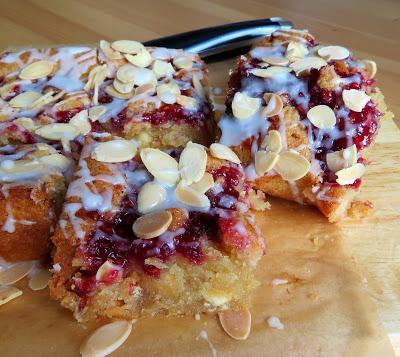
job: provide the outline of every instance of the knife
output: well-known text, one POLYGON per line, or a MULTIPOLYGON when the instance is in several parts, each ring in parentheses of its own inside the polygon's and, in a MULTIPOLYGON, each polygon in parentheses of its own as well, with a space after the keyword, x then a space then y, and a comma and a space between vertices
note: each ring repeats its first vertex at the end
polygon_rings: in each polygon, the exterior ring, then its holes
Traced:
POLYGON ((205 28, 182 33, 148 41, 144 43, 147 46, 157 47, 180 48, 184 49, 185 51, 197 53, 207 62, 215 62, 246 52, 254 42, 267 35, 279 29, 289 29, 293 26, 291 22, 286 21, 279 17, 232 23, 218 26, 205 28))

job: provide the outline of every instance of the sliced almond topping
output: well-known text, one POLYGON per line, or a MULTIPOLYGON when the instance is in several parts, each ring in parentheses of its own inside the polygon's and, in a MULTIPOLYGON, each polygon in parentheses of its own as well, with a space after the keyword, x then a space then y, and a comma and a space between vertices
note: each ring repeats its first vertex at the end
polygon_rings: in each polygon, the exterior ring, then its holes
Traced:
POLYGON ((28 178, 34 177, 44 172, 45 166, 41 161, 33 159, 35 160, 17 160, 19 161, 6 160, 2 161, 0 165, 0 173, 3 177, 3 180, 10 181, 15 181, 28 178))
POLYGON ((191 145, 191 142, 189 142, 182 152, 179 161, 179 170, 184 184, 189 185, 200 180, 203 176, 205 172, 206 168, 207 160, 207 153, 205 149, 198 145, 191 145))
POLYGON ((356 145, 352 145, 352 146, 336 152, 328 153, 326 157, 327 159, 327 164, 329 168, 332 172, 336 172, 344 168, 347 168, 356 164, 357 160, 357 150, 356 145))
POLYGON ((127 161, 132 159, 136 154, 137 150, 137 146, 129 140, 120 139, 116 139, 110 141, 99 143, 92 152, 91 157, 96 160, 102 162, 114 163, 127 161))
POLYGON ((121 267, 112 263, 112 262, 109 261, 107 259, 99 268, 96 273, 96 280, 101 282, 102 281, 106 281, 110 274, 114 273, 116 271, 120 272, 121 271, 121 267))
POLYGON ((30 109, 38 109, 43 106, 53 101, 54 101, 53 96, 54 92, 52 91, 49 92, 41 96, 34 101, 33 102, 30 107, 30 109))
POLYGON ((273 78, 278 77, 282 75, 291 71, 289 68, 278 66, 272 66, 270 67, 261 69, 257 68, 249 70, 249 73, 253 74, 258 77, 265 78, 273 78))
POLYGON ((188 57, 184 55, 177 55, 173 60, 173 62, 174 66, 180 69, 191 69, 193 65, 193 64, 192 60, 188 57))
POLYGON ((241 161, 234 151, 227 146, 222 144, 217 143, 213 143, 210 147, 210 152, 212 156, 221 159, 230 161, 234 163, 239 164, 241 161))
POLYGON ((63 155, 58 153, 53 153, 55 154, 52 154, 40 157, 39 159, 45 166, 49 166, 54 167, 63 172, 67 170, 71 163, 71 162, 68 158, 63 155))
POLYGON ((268 118, 277 115, 282 111, 283 107, 283 103, 282 98, 278 95, 274 93, 264 93, 263 97, 266 104, 266 108, 265 106, 262 111, 262 115, 268 118))
POLYGON ((370 79, 374 78, 376 74, 377 70, 377 63, 371 60, 362 60, 361 62, 363 63, 364 67, 364 69, 370 79))
POLYGON ((128 321, 115 321, 99 328, 86 340, 80 348, 80 352, 82 356, 89 357, 100 357, 105 356, 110 354, 119 348, 126 340, 129 336, 131 332, 132 328, 132 323, 128 321))
POLYGON ((324 66, 327 65, 326 61, 321 58, 317 57, 310 56, 305 58, 299 59, 289 65, 289 67, 293 69, 296 73, 296 75, 299 75, 305 73, 309 73, 311 69, 316 68, 314 69, 319 69, 324 66))
POLYGON ((145 94, 149 95, 153 95, 156 91, 156 87, 155 83, 147 83, 137 87, 135 91, 135 95, 145 94))
POLYGON ((163 202, 165 201, 166 197, 166 190, 160 185, 154 182, 149 182, 144 184, 141 189, 138 195, 138 211, 141 213, 147 213, 156 208, 163 202))
POLYGON ((10 301, 22 295, 22 291, 15 287, 11 286, 0 286, 0 306, 5 304, 10 301))
POLYGON ((157 95, 160 99, 162 101, 167 104, 173 104, 177 101, 177 96, 180 95, 180 90, 178 86, 175 82, 168 82, 170 83, 166 83, 158 85, 156 91, 157 91, 157 95))
POLYGON ((364 165, 360 163, 356 163, 356 164, 350 167, 342 169, 336 172, 336 176, 337 176, 336 182, 341 185, 344 185, 353 184, 355 180, 359 179, 360 178, 364 175, 366 169, 364 165))
POLYGON ((118 80, 119 79, 114 79, 113 84, 114 88, 120 93, 124 94, 131 93, 133 89, 134 85, 131 81, 131 83, 124 83, 118 80))
POLYGON ((9 104, 14 108, 27 108, 31 106, 38 98, 42 97, 42 94, 37 92, 25 92, 18 95, 9 101, 9 104))
POLYGON ((32 269, 34 265, 34 262, 30 261, 25 261, 21 262, 18 262, 13 264, 7 268, 2 270, 0 270, 0 285, 10 285, 15 283, 25 277, 32 269))
POLYGON ((160 259, 154 257, 150 257, 145 259, 144 262, 146 265, 150 265, 154 266, 159 269, 165 269, 169 267, 160 259))
POLYGON ((187 205, 192 207, 205 208, 210 208, 210 201, 206 195, 192 188, 181 183, 179 183, 176 188, 175 193, 176 196, 179 201, 187 205))
POLYGON ((168 76, 173 74, 175 71, 171 63, 159 60, 156 60, 153 64, 153 71, 158 79, 159 78, 160 78, 168 76))
POLYGON ((304 157, 298 153, 293 151, 287 151, 280 154, 278 161, 273 168, 286 180, 297 180, 305 176, 309 172, 310 168, 310 164, 308 160, 304 157))
POLYGON ((343 90, 342 95, 344 103, 346 107, 353 111, 357 112, 361 112, 369 101, 372 99, 363 91, 361 90, 351 89, 349 90, 343 90))
POLYGON ((44 289, 47 287, 49 280, 51 277, 51 272, 47 269, 39 269, 30 279, 28 285, 31 289, 35 291, 44 289))
POLYGON ((111 45, 108 41, 102 40, 100 40, 100 48, 104 54, 108 59, 117 60, 123 59, 124 58, 122 54, 112 48, 111 49, 111 45))
POLYGON ((103 82, 107 75, 107 65, 100 65, 93 67, 89 73, 87 82, 86 83, 83 90, 87 91, 95 88, 96 84, 99 85, 103 82))
POLYGON ((182 106, 186 109, 191 110, 196 110, 197 108, 197 101, 193 98, 188 96, 182 95, 178 95, 176 98, 176 102, 182 106))
POLYGON ((265 174, 265 173, 273 168, 276 164, 278 162, 279 156, 277 153, 273 152, 268 152, 261 150, 263 151, 258 151, 255 155, 255 167, 257 175, 261 176, 265 174))
POLYGON ((40 61, 34 62, 27 66, 20 72, 19 77, 22 79, 33 80, 42 78, 47 76, 52 73, 54 67, 54 63, 49 61, 41 60, 40 61))
POLYGON ((247 339, 250 333, 251 327, 251 314, 249 310, 244 306, 241 310, 229 310, 223 311, 218 313, 219 320, 224 330, 228 335, 234 339, 239 340, 243 340, 247 339))
POLYGON ((19 81, 14 81, 10 83, 8 83, 0 87, 0 97, 5 100, 12 95, 13 95, 15 94, 14 90, 16 86, 21 84, 23 82, 19 81))
POLYGON ((106 111, 108 109, 104 106, 100 105, 99 106, 95 106, 90 108, 88 112, 88 116, 91 121, 95 121, 99 119, 106 111))
POLYGON ((326 46, 318 49, 318 55, 324 58, 328 61, 333 60, 341 60, 345 59, 350 56, 350 52, 345 47, 339 46, 326 46))
POLYGON ((143 239, 151 239, 161 235, 162 234, 167 231, 168 228, 172 221, 172 214, 168 211, 164 210, 146 214, 138 218, 134 223, 132 227, 133 231, 138 238, 143 239))
POLYGON ((270 57, 262 58, 263 61, 271 65, 276 66, 286 66, 289 64, 289 60, 287 58, 283 57, 280 57, 272 56, 270 57))
POLYGON ((135 70, 134 79, 134 83, 136 86, 140 86, 145 84, 150 83, 155 85, 157 82, 156 77, 153 71, 147 68, 142 68, 136 67, 135 70))
POLYGON ((116 73, 116 77, 120 82, 125 83, 133 83, 135 78, 136 69, 133 65, 129 64, 125 64, 118 68, 118 69, 116 73))
POLYGON ((206 172, 205 172, 203 176, 198 182, 192 183, 189 187, 201 193, 205 193, 210 189, 214 187, 214 179, 212 175, 210 173, 206 172))
POLYGON ((77 127, 81 134, 85 135, 91 132, 91 125, 88 118, 88 110, 85 109, 74 115, 71 119, 69 123, 77 127))
POLYGON ((143 163, 146 167, 149 172, 156 178, 162 182, 174 185, 178 182, 180 178, 179 171, 178 162, 173 158, 169 155, 158 149, 149 148, 141 149, 140 156, 143 163))
POLYGON ((307 112, 307 116, 311 123, 315 126, 322 129, 329 129, 334 127, 336 123, 336 117, 334 112, 329 106, 325 105, 318 105, 314 107, 313 107, 307 112))
POLYGON ((15 124, 20 125, 29 131, 34 131, 37 127, 31 118, 27 117, 19 117, 12 122, 15 124))
POLYGON ((136 54, 140 52, 140 51, 144 49, 144 45, 139 42, 130 40, 119 40, 111 43, 111 46, 113 49, 122 53, 132 54, 136 54))
POLYGON ((279 153, 282 149, 282 140, 280 132, 276 130, 270 130, 266 136, 265 137, 261 144, 261 148, 266 149, 264 150, 271 151, 277 153, 279 153))
POLYGON ((66 141, 72 140, 80 134, 79 129, 75 126, 70 124, 64 123, 52 123, 54 124, 49 124, 41 127, 35 130, 36 134, 46 139, 51 140, 68 140, 66 141))
POLYGON ((255 114, 259 109, 261 105, 261 101, 260 98, 253 98, 244 93, 238 92, 234 95, 232 106, 232 111, 235 118, 240 119, 245 119, 249 118, 255 114))
POLYGON ((105 92, 111 96, 119 99, 123 99, 125 100, 130 98, 134 95, 134 91, 133 91, 130 93, 126 93, 126 94, 118 92, 114 87, 113 85, 109 85, 105 88, 105 92))
POLYGON ((143 49, 135 55, 125 54, 124 56, 128 61, 129 62, 136 66, 141 67, 145 67, 149 66, 152 62, 152 58, 150 54, 146 49, 143 49))
POLYGON ((198 75, 197 74, 193 74, 192 81, 193 81, 193 85, 196 91, 201 98, 205 98, 205 91, 202 85, 198 75))
POLYGON ((285 57, 289 59, 290 63, 298 59, 304 58, 309 52, 306 46, 297 42, 289 42, 289 43, 286 50, 285 57))

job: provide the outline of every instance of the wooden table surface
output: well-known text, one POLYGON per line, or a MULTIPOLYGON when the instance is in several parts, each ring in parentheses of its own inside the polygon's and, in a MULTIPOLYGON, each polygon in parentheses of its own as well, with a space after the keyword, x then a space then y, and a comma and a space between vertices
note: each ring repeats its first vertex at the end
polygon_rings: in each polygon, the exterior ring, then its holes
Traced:
MULTIPOLYGON (((399 83, 400 78, 400 0, 365 1, 359 0, 297 0, 210 0, 194 1, 188 0, 140 1, 118 0, 0 0, 0 48, 19 45, 68 44, 93 43, 101 39, 134 39, 143 41, 171 34, 224 23, 277 16, 292 21, 298 28, 308 28, 322 42, 340 44, 349 48, 358 56, 375 60, 378 65, 377 80, 386 97, 387 104, 394 113, 398 124, 400 117, 399 83)), ((377 195, 376 186, 388 197, 388 207, 384 208, 390 217, 391 233, 385 235, 384 241, 379 242, 380 232, 377 230, 377 244, 364 245, 361 238, 347 244, 351 252, 366 270, 366 275, 376 282, 383 282, 372 290, 381 311, 381 317, 396 348, 396 352, 400 356, 400 233, 400 199, 392 199, 393 189, 400 190, 399 177, 399 140, 400 136, 393 124, 393 136, 385 139, 385 145, 393 144, 390 161, 397 179, 385 185, 385 177, 381 177, 379 182, 371 178, 372 185, 366 185, 363 196, 377 195)), ((367 177, 379 177, 379 162, 367 177)), ((342 229, 355 229, 346 223, 342 229)), ((376 217, 377 222, 382 223, 382 217, 376 217)), ((361 232, 364 225, 358 224, 361 232)), ((388 158, 380 157, 383 161, 388 158)))

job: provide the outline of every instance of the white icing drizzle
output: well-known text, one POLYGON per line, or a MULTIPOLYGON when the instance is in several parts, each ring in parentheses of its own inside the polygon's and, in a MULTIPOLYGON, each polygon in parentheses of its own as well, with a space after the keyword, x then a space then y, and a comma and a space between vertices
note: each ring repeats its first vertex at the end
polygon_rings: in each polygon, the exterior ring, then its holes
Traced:
POLYGON ((201 330, 197 338, 196 339, 198 340, 200 338, 207 342, 208 345, 210 349, 212 357, 217 357, 217 351, 216 349, 210 340, 208 336, 208 334, 205 330, 201 330))

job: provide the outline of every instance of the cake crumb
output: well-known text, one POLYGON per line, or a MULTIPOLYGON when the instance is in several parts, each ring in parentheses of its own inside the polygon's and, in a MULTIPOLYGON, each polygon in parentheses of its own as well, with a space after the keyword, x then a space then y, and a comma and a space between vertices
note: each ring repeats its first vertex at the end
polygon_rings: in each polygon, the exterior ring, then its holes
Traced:
POLYGON ((316 294, 313 292, 310 293, 309 294, 308 292, 307 297, 312 300, 316 300, 318 298, 317 294, 316 294))
POLYGON ((201 317, 200 318, 200 314, 195 314, 195 319, 196 321, 200 321, 201 317))
POLYGON ((279 330, 283 330, 284 328, 284 326, 278 317, 274 316, 270 316, 267 320, 268 325, 272 328, 278 329, 279 330))

